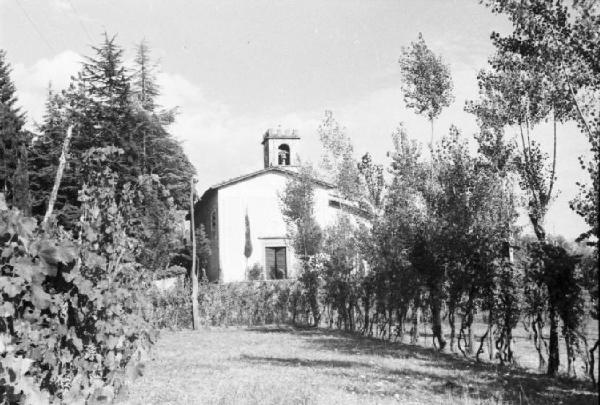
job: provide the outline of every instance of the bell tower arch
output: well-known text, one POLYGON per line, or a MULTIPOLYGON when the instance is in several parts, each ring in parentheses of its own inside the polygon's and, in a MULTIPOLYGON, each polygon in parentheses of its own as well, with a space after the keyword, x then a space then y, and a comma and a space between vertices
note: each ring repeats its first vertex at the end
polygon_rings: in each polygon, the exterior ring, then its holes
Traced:
POLYGON ((279 128, 275 130, 271 129, 267 130, 263 137, 262 146, 263 144, 264 166, 266 168, 274 166, 295 166, 296 163, 292 153, 295 153, 297 144, 300 138, 296 130, 287 130, 283 131, 279 128))

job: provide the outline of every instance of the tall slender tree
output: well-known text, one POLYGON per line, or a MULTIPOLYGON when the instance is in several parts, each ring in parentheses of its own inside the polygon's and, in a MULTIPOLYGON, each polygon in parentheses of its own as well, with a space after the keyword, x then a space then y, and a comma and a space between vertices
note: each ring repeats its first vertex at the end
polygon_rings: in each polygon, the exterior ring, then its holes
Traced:
POLYGON ((440 114, 443 108, 449 106, 454 98, 452 94, 453 86, 449 67, 445 64, 440 56, 434 54, 426 44, 423 35, 419 33, 417 41, 402 49, 402 53, 399 61, 403 84, 404 99, 407 107, 415 110, 417 114, 426 116, 431 125, 431 139, 429 143, 433 144, 434 138, 434 121, 440 114))
MULTIPOLYGON (((490 59, 491 71, 481 71, 479 78, 481 99, 476 103, 469 103, 466 108, 476 114, 482 127, 496 132, 500 140, 505 129, 512 127, 518 135, 518 154, 513 156, 514 167, 519 174, 521 186, 527 196, 529 217, 540 247, 536 252, 550 253, 544 221, 555 191, 557 151, 558 124, 574 118, 590 139, 593 155, 598 156, 593 146, 598 144, 596 130, 590 126, 590 117, 596 115, 593 101, 588 108, 582 102, 582 98, 598 96, 597 65, 595 61, 596 51, 587 43, 600 33, 599 19, 589 14, 593 8, 584 6, 584 1, 570 9, 576 12, 571 16, 565 2, 532 2, 526 3, 509 0, 487 1, 494 12, 507 13, 515 30, 506 37, 495 33, 491 37, 498 52, 490 59), (553 147, 551 157, 547 155, 533 137, 533 129, 543 120, 550 120, 553 124, 552 129, 553 147), (575 38, 575 32, 582 34, 582 38, 575 38)), ((557 284, 552 281, 552 269, 551 258, 546 258, 539 263, 549 274, 537 271, 541 285, 548 289, 550 322, 550 349, 547 373, 552 375, 556 374, 559 366, 558 323, 558 301, 552 298, 557 296, 557 284)), ((597 205, 593 198, 597 175, 595 169, 589 169, 592 179, 592 186, 579 201, 573 203, 574 208, 587 207, 591 213, 597 205)), ((591 229, 585 236, 595 232, 596 220, 590 218, 591 229)), ((585 210, 577 210, 585 216, 585 210)))
POLYGON ((304 297, 309 306, 312 313, 314 326, 318 326, 321 316, 319 304, 319 288, 321 276, 319 267, 316 262, 316 256, 322 251, 323 237, 323 232, 316 220, 314 212, 314 176, 312 166, 302 166, 297 176, 289 179, 281 196, 282 208, 282 213, 288 227, 288 233, 295 253, 301 260, 301 270, 298 278, 302 287, 304 297))
POLYGON ((357 163, 353 156, 354 148, 350 139, 347 135, 346 130, 335 118, 332 111, 326 110, 324 118, 318 129, 318 133, 321 143, 323 151, 320 167, 324 172, 326 179, 335 185, 340 194, 345 198, 352 200, 360 200, 360 183, 358 167, 357 163))
POLYGON ((134 98, 140 105, 143 109, 150 112, 154 112, 156 107, 156 98, 160 93, 159 88, 156 82, 156 65, 152 60, 150 54, 150 49, 146 41, 142 40, 136 47, 136 52, 132 86, 134 98))
MULTIPOLYGON (((582 133, 589 141, 591 154, 587 157, 580 157, 580 164, 590 177, 590 181, 577 184, 580 189, 579 195, 570 202, 571 208, 585 220, 589 227, 579 238, 596 246, 596 255, 600 247, 600 207, 600 102, 600 48, 598 44, 600 40, 600 3, 595 0, 522 1, 518 0, 485 0, 481 2, 490 8, 492 12, 505 15, 509 18, 513 29, 506 35, 492 33, 492 41, 500 54, 512 56, 516 55, 538 72, 544 82, 553 83, 564 104, 571 105, 570 112, 565 118, 575 120, 582 133)), ((555 373, 558 366, 558 346, 556 337, 557 333, 551 335, 554 350, 551 354, 556 361, 549 365, 549 373, 555 373)), ((600 300, 595 289, 596 313, 600 313, 600 300)), ((598 339, 592 351, 592 357, 600 343, 598 339)), ((598 374, 600 374, 600 361, 598 361, 598 374)), ((600 278, 595 281, 600 284, 600 278)))

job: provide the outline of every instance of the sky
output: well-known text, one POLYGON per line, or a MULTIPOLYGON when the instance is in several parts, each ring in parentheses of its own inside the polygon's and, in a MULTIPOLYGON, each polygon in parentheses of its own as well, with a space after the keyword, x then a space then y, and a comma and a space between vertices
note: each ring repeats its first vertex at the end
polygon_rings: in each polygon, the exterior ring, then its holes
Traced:
MULTIPOLYGON (((494 50, 489 38, 492 31, 510 32, 510 25, 503 16, 493 15, 476 0, 306 0, 302 1, 282 0, 204 0, 200 1, 168 0, 0 0, 0 48, 6 50, 20 103, 27 114, 30 129, 41 121, 49 82, 54 90, 65 88, 78 70, 83 57, 93 55, 92 46, 100 43, 104 32, 116 36, 116 40, 125 50, 125 60, 132 61, 136 43, 146 40, 160 66, 158 78, 162 93, 159 102, 165 107, 179 107, 180 114, 170 130, 183 144, 185 150, 198 172, 198 192, 223 180, 263 168, 261 137, 268 128, 297 129, 302 139, 296 153, 305 161, 319 162, 320 148, 317 130, 326 110, 331 110, 352 140, 357 158, 369 151, 377 162, 387 163, 386 152, 392 149, 391 135, 401 121, 411 137, 425 143, 429 141, 429 122, 404 106, 398 61, 402 48, 422 34, 429 47, 449 64, 454 84, 455 102, 444 111, 434 125, 437 140, 454 124, 471 140, 477 129, 474 117, 464 111, 465 101, 478 98, 477 74, 494 50)), ((587 229, 584 221, 569 209, 567 202, 577 194, 576 181, 588 181, 585 172, 579 168, 578 155, 589 155, 589 144, 572 122, 558 127, 557 197, 552 204, 547 221, 547 232, 573 238, 587 229)), ((551 125, 543 124, 534 129, 534 137, 551 153, 551 125)))

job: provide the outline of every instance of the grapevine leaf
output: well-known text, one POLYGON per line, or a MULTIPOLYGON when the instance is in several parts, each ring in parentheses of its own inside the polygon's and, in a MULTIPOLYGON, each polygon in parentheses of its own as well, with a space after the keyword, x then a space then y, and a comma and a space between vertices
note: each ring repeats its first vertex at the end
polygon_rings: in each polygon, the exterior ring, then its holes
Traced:
POLYGON ((40 243, 40 247, 38 255, 47 262, 51 264, 62 263, 66 264, 72 262, 76 257, 76 250, 74 246, 57 246, 46 240, 40 243))
POLYGON ((22 279, 19 277, 6 277, 2 276, 0 279, 0 290, 6 294, 7 294, 10 299, 18 295, 21 290, 22 285, 21 284, 22 279))
POLYGON ((44 309, 48 307, 52 300, 52 296, 45 292, 41 286, 34 284, 31 287, 32 292, 31 299, 34 305, 38 308, 44 309))
POLYGON ((0 304, 0 318, 12 317, 14 313, 14 307, 12 303, 10 302, 5 302, 2 304, 0 304))

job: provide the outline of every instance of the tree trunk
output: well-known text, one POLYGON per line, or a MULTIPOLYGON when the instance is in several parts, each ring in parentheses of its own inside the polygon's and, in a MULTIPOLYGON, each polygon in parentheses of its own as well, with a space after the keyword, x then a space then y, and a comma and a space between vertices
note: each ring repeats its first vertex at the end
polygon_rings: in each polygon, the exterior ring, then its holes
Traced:
POLYGON ((13 206, 17 208, 27 216, 31 215, 31 205, 29 191, 29 176, 27 160, 27 150, 25 145, 21 143, 16 151, 17 157, 17 165, 13 177, 13 206))
POLYGON ((488 343, 489 359, 491 362, 494 358, 494 354, 493 333, 493 324, 492 311, 489 311, 488 324, 488 328, 489 332, 488 337, 488 343))
MULTIPOLYGON (((589 351, 590 359, 590 376, 594 384, 596 384, 596 381, 594 373, 595 373, 595 352, 597 348, 598 348, 600 343, 600 338, 589 351)), ((599 362, 598 371, 599 380, 598 387, 599 392, 600 390, 600 360, 599 362)))
POLYGON ((575 359, 574 349, 575 339, 574 333, 569 329, 567 329, 564 334, 564 338, 566 350, 567 358, 567 375, 570 377, 576 377, 576 373, 574 365, 575 359))
POLYGON ((411 344, 415 344, 418 343, 419 334, 418 327, 419 326, 420 308, 415 304, 412 310, 412 321, 411 340, 411 344))
POLYGON ((369 328, 370 318, 369 320, 370 302, 368 295, 365 295, 365 298, 363 298, 364 316, 364 323, 362 333, 363 335, 367 335, 369 328))
POLYGON ((430 142, 432 150, 433 150, 434 134, 434 120, 432 119, 430 119, 431 131, 431 137, 430 142))
POLYGON ((512 329, 508 328, 507 327, 506 336, 506 347, 507 359, 510 364, 514 363, 514 358, 512 348, 512 329))
POLYGON ((387 318, 388 322, 388 340, 391 341, 392 339, 392 334, 393 314, 393 310, 391 306, 391 304, 388 308, 388 314, 387 318))
POLYGON ((190 271, 190 277, 192 285, 192 291, 191 295, 192 305, 192 313, 193 329, 196 330, 199 328, 199 319, 198 296, 198 279, 197 270, 196 247, 196 234, 195 229, 194 206, 194 180, 193 177, 190 181, 190 222, 191 232, 192 254, 192 265, 190 271))
POLYGON ((403 312, 399 307, 396 311, 397 325, 397 330, 396 335, 398 339, 399 337, 400 342, 403 343, 404 334, 403 327, 403 317, 402 312, 403 312))
POLYGON ((55 202, 57 198, 57 194, 61 183, 64 170, 66 164, 67 156, 69 149, 70 142, 72 135, 73 126, 72 125, 68 127, 67 132, 65 138, 63 142, 61 154, 59 161, 59 165, 56 173, 55 180, 51 194, 49 200, 47 210, 43 219, 42 224, 42 228, 45 228, 52 214, 55 202))
POLYGON ((559 350, 558 321, 558 317, 555 306, 551 304, 549 314, 550 326, 549 349, 549 353, 547 374, 551 376, 555 376, 558 371, 560 362, 559 355, 559 350))
POLYGON ((476 353, 476 361, 479 362, 479 357, 483 352, 484 351, 483 347, 486 340, 491 330, 490 329, 489 324, 488 327, 486 330, 485 334, 480 338, 480 342, 479 347, 476 353))
POLYGON ((450 328, 450 349, 453 353, 455 350, 456 327, 455 322, 455 310, 453 306, 452 305, 449 309, 448 317, 448 321, 450 328))
POLYGON ((438 350, 443 351, 446 345, 446 342, 443 337, 442 328, 441 310, 442 305, 441 300, 439 296, 433 297, 431 302, 432 320, 432 330, 434 342, 437 338, 438 346, 438 350))
POLYGON ((467 342, 467 352, 469 355, 473 355, 474 349, 474 337, 472 321, 471 323, 468 327, 467 342))
POLYGON ((541 314, 538 313, 535 319, 533 320, 531 325, 534 336, 533 335, 534 344, 538 353, 538 364, 539 362, 538 368, 540 372, 543 371, 546 366, 546 361, 543 354, 542 350, 545 344, 543 337, 543 326, 541 320, 541 314))

